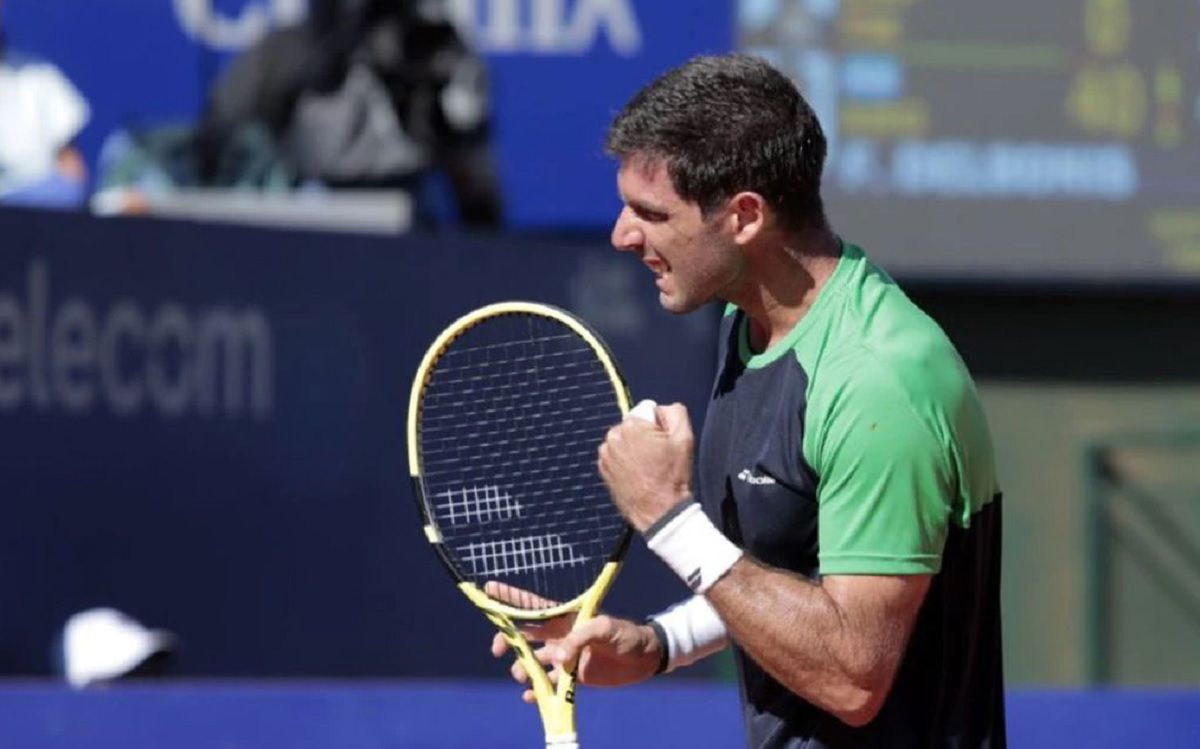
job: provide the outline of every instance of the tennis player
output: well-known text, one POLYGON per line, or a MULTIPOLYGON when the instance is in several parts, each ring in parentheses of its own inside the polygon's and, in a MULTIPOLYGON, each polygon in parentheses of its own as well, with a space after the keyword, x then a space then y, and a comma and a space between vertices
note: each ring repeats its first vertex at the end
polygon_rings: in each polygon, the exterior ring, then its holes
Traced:
POLYGON ((739 55, 697 58, 661 76, 634 96, 613 121, 606 145, 619 161, 618 186, 624 205, 611 234, 615 248, 635 254, 653 274, 663 308, 685 314, 717 299, 725 302, 716 376, 698 448, 685 408, 678 404, 657 407, 657 426, 633 419, 612 428, 599 451, 599 469, 616 505, 649 545, 695 592, 695 596, 643 623, 600 616, 564 638, 565 628, 546 627, 538 657, 558 665, 579 656, 582 682, 606 685, 632 684, 733 646, 738 668, 748 747, 1002 747, 1006 743, 1000 629, 1000 499, 988 427, 969 373, 948 338, 861 249, 836 235, 826 219, 819 188, 827 144, 814 113, 788 79, 761 60, 739 55))

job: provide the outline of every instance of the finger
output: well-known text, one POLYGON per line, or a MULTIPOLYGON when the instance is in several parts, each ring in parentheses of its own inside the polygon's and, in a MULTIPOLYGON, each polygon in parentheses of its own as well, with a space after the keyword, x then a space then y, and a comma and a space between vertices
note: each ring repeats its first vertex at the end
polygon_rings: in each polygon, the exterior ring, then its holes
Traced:
POLYGON ((682 434, 691 435, 691 426, 686 406, 680 403, 675 403, 665 406, 660 406, 656 412, 663 429, 671 435, 682 434))
POLYGON ((552 622, 522 622, 516 625, 521 634, 530 642, 541 642, 549 638, 554 636, 554 630, 551 626, 552 622))
POLYGON ((556 666, 565 668, 574 666, 585 647, 599 641, 604 641, 610 638, 614 627, 614 622, 610 617, 602 615, 586 622, 572 631, 564 638, 546 648, 549 652, 551 662, 556 666))
POLYGON ((539 663, 545 666, 550 666, 553 662, 553 655, 556 651, 556 645, 547 645, 534 651, 534 654, 539 663))
POLYGON ((529 680, 529 675, 520 661, 514 661, 510 667, 510 674, 515 681, 521 684, 526 684, 529 680))
POLYGON ((491 652, 494 658, 498 658, 502 657, 509 651, 509 646, 507 641, 502 634, 496 633, 493 638, 491 645, 491 652))
POLYGON ((536 698, 535 693, 531 690, 525 690, 522 695, 523 701, 528 704, 536 704, 536 698))
POLYGON ((491 598, 505 604, 524 609, 544 609, 557 605, 557 603, 521 588, 497 581, 487 581, 484 585, 484 593, 491 598))

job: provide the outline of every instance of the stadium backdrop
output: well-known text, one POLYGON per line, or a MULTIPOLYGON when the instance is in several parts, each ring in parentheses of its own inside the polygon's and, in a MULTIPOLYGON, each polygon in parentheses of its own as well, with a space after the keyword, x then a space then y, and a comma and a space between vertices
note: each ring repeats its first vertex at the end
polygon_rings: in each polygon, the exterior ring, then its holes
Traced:
MULTIPOLYGON (((697 53, 727 51, 733 43, 733 4, 724 0, 689 2, 684 13, 677 4, 641 0, 450 0, 449 5, 487 58, 494 100, 495 146, 510 225, 520 227, 605 224, 617 208, 612 167, 602 152, 603 128, 618 106, 653 75, 697 53)), ((103 138, 118 126, 144 126, 193 120, 200 111, 205 93, 232 55, 250 45, 272 24, 294 22, 303 16, 306 0, 41 0, 5 3, 4 22, 14 46, 54 60, 89 99, 94 114, 80 142, 93 164, 103 138)))

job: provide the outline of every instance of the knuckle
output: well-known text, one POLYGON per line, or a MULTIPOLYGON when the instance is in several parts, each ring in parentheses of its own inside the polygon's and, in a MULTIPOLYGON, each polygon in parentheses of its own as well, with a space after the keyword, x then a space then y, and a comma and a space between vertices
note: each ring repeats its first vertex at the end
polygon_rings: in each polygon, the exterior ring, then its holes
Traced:
POLYGON ((603 638, 610 639, 617 633, 617 625, 614 619, 606 618, 600 625, 598 634, 603 638))
POLYGON ((612 636, 616 629, 616 622, 611 616, 602 614, 596 617, 593 621, 592 627, 596 636, 600 638, 607 638, 612 636))

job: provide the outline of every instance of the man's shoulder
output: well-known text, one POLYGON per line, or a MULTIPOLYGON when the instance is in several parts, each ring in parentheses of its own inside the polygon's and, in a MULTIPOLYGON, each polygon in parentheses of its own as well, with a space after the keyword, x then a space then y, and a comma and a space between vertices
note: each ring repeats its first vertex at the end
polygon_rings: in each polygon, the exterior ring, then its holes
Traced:
POLYGON ((840 318, 839 343, 831 359, 850 373, 868 377, 873 373, 888 373, 900 378, 906 389, 953 380, 969 380, 969 375, 953 343, 938 322, 917 305, 891 276, 860 252, 855 275, 843 288, 842 303, 845 308, 840 318))
POLYGON ((970 374, 954 347, 938 325, 909 303, 900 302, 899 313, 882 318, 877 308, 871 320, 860 319, 842 329, 834 338, 816 370, 811 373, 809 400, 815 416, 830 416, 835 413, 880 412, 902 408, 930 427, 959 411, 962 403, 976 397, 970 374))

